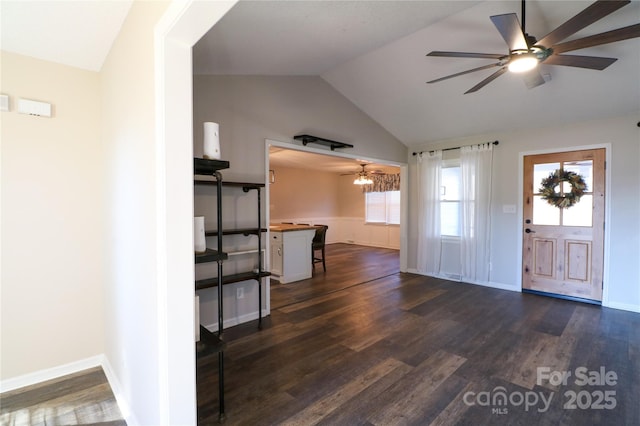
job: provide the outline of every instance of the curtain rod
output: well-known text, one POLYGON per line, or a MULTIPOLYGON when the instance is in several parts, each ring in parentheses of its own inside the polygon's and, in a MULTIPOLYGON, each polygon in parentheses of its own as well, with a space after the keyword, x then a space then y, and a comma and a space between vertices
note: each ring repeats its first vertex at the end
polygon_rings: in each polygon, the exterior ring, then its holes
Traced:
MULTIPOLYGON (((425 152, 433 152, 437 150, 428 150, 430 151, 413 152, 413 156, 424 153, 425 152)), ((462 146, 458 147, 448 148, 442 149, 442 151, 446 151, 458 149, 462 148, 462 146)), ((495 140, 497 141, 489 142, 492 143, 494 145, 498 145, 499 143, 499 141, 495 140)), ((464 146, 482 145, 480 144, 472 144, 470 145, 466 145, 464 146)))

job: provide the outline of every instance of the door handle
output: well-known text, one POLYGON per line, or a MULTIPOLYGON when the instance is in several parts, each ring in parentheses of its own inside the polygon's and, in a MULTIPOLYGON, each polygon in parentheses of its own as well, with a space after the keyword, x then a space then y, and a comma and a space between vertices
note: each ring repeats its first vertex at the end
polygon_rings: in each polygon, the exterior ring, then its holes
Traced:
POLYGON ((534 233, 537 231, 534 231, 528 228, 526 228, 525 231, 528 235, 530 233, 534 233))

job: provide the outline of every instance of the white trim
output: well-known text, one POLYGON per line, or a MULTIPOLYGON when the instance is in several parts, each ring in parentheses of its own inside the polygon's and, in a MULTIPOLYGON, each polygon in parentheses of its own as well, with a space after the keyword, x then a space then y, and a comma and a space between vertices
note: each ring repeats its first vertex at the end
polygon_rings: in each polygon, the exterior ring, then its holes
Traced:
POLYGON ((521 292, 521 288, 519 288, 515 285, 511 285, 502 283, 494 282, 477 282, 471 281, 455 280, 448 276, 443 275, 427 274, 421 273, 416 269, 412 268, 406 271, 409 273, 449 281, 452 283, 458 283, 475 285, 492 288, 517 292, 521 292))
POLYGON ((97 355, 91 357, 50 368, 37 371, 20 376, 0 381, 0 392, 5 392, 40 383, 91 368, 103 365, 104 355, 97 355))
POLYGON ((158 383, 159 388, 158 415, 161 425, 184 424, 195 424, 197 419, 197 407, 195 381, 195 359, 193 351, 194 321, 193 286, 189 287, 183 285, 194 281, 192 218, 193 214, 192 169, 192 113, 193 103, 192 86, 193 72, 191 58, 191 47, 235 5, 236 1, 188 1, 172 1, 154 29, 155 51, 156 177, 156 248, 157 297, 158 383))
POLYGON ((409 250, 408 245, 409 208, 409 186, 408 163, 400 166, 400 180, 401 202, 401 209, 400 213, 401 217, 400 224, 400 272, 407 272, 408 268, 408 254, 409 250))
POLYGON ((140 424, 134 414, 131 410, 127 400, 124 395, 124 391, 122 386, 113 370, 113 369, 106 356, 102 356, 101 365, 113 393, 122 416, 128 426, 136 426, 140 424))
MULTIPOLYGON (((330 156, 344 158, 368 161, 380 164, 398 167, 405 166, 408 164, 399 162, 386 160, 360 155, 356 155, 342 152, 326 150, 327 149, 318 149, 306 146, 298 145, 293 142, 285 142, 268 139, 265 139, 266 145, 266 154, 269 154, 269 147, 273 146, 291 150, 313 153, 330 156)), ((267 165, 269 164, 267 159, 267 165)))
MULTIPOLYGON (((611 209, 611 165, 612 147, 611 143, 604 143, 600 144, 576 146, 519 152, 518 177, 518 204, 517 209, 518 213, 519 227, 518 238, 517 243, 520 254, 517 258, 516 285, 522 289, 523 236, 524 229, 523 206, 524 195, 522 190, 523 186, 524 160, 524 156, 534 155, 569 152, 582 150, 605 149, 605 159, 606 163, 605 174, 605 225, 611 216, 610 207, 611 209)), ((604 246, 603 285, 602 306, 611 307, 609 299, 610 257, 610 232, 611 226, 605 226, 604 237, 604 246)))
POLYGON ((50 368, 37 371, 9 379, 0 381, 0 393, 8 392, 25 387, 34 385, 84 371, 96 367, 101 367, 106 377, 115 398, 121 414, 128 426, 137 426, 139 423, 131 411, 126 399, 123 394, 122 388, 106 356, 101 354, 50 368))
MULTIPOLYGON (((622 310, 627 311, 638 313, 640 313, 640 305, 636 305, 621 303, 613 302, 609 302, 606 306, 606 307, 614 309, 622 310)), ((605 306, 604 303, 603 306, 605 306)))
MULTIPOLYGON (((231 327, 242 324, 248 322, 253 321, 258 319, 258 310, 245 314, 235 317, 224 320, 223 324, 223 328, 231 327)), ((213 333, 216 333, 218 329, 218 323, 216 322, 208 325, 204 325, 204 327, 213 333)), ((262 317, 263 319, 271 313, 266 309, 262 309, 262 317)))

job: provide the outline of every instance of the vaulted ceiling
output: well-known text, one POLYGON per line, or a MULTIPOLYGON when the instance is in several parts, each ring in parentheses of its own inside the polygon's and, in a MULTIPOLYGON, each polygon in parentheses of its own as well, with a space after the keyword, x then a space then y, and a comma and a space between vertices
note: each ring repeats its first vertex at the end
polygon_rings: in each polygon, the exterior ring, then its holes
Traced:
MULTIPOLYGON (((488 17, 508 13, 521 14, 521 1, 442 1, 390 2, 381 1, 348 2, 314 1, 292 2, 269 1, 265 2, 240 2, 194 47, 194 72, 205 74, 319 75, 402 142, 409 146, 440 140, 510 130, 532 131, 537 128, 640 111, 640 38, 571 52, 576 54, 611 57, 620 59, 603 71, 548 65, 541 66, 547 84, 528 90, 519 75, 505 74, 478 92, 464 95, 467 90, 495 71, 480 71, 433 84, 425 84, 429 80, 491 63, 496 60, 425 57, 431 50, 498 53, 508 53, 508 47, 488 17)), ((532 1, 527 2, 526 31, 539 39, 590 5, 592 1, 532 1)), ((635 1, 570 37, 575 39, 640 22, 640 1, 635 1)))
MULTIPOLYGON (((483 59, 455 59, 424 56, 432 50, 508 53, 506 45, 490 19, 491 14, 520 13, 521 1, 240 1, 194 48, 194 72, 199 74, 318 75, 405 144, 411 146, 433 141, 512 130, 533 131, 537 128, 640 111, 640 39, 627 40, 571 53, 619 58, 604 71, 545 65, 540 66, 549 82, 528 91, 518 75, 505 74, 475 94, 462 94, 490 74, 491 70, 480 71, 433 84, 426 81, 490 63, 483 59)), ((130 6, 130 1, 31 2, 2 0, 2 49, 91 70, 99 70, 130 6)), ((588 6, 592 1, 551 1, 529 0, 527 4, 527 32, 540 38, 588 6)), ((640 0, 633 0, 630 4, 570 37, 574 39, 640 22, 640 0)))

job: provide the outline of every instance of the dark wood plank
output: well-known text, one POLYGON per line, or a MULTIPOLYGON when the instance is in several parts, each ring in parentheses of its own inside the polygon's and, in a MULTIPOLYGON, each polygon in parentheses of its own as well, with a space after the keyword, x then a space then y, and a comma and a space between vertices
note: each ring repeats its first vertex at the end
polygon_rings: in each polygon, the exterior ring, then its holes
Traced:
POLYGON ((126 426, 105 375, 100 366, 87 370, 0 394, 0 418, 3 425, 36 424, 86 425, 91 424, 110 426, 126 426))
POLYGON ((325 250, 327 271, 325 272, 316 265, 312 278, 286 284, 280 284, 272 279, 271 292, 271 304, 273 310, 290 304, 306 300, 321 295, 340 290, 385 276, 399 273, 399 250, 376 248, 347 244, 327 244, 325 250))

